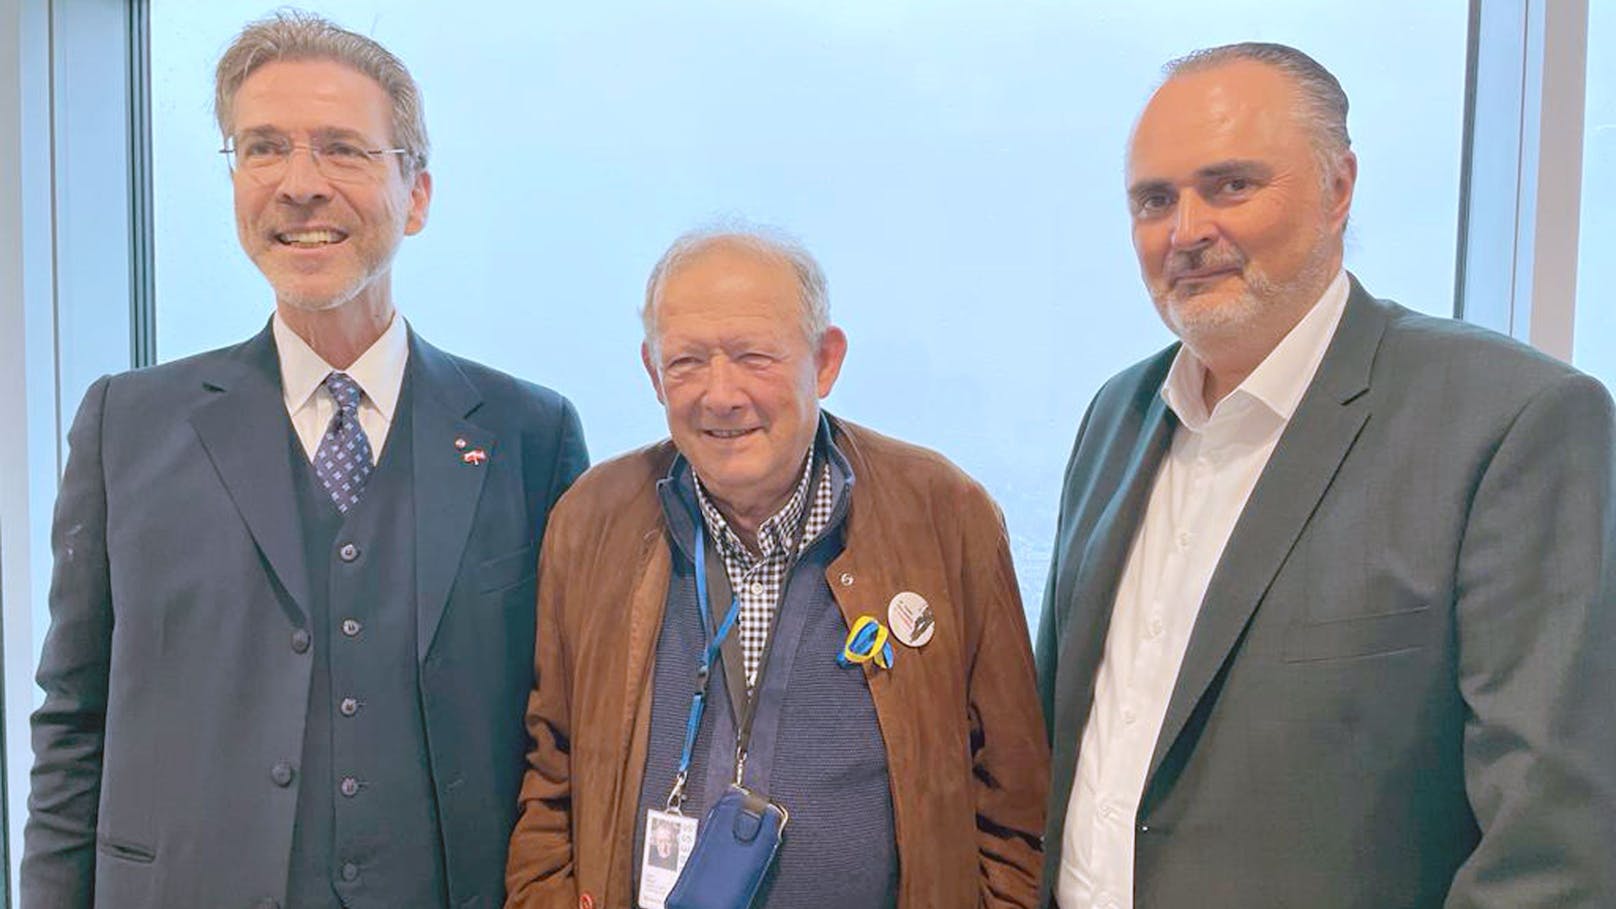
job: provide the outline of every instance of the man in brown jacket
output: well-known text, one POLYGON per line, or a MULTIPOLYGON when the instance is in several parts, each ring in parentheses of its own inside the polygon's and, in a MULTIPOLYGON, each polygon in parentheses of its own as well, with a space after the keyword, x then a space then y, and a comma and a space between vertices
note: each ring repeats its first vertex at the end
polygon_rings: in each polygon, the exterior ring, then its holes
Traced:
POLYGON ((823 276, 814 260, 796 244, 759 231, 689 234, 667 251, 647 282, 643 358, 673 437, 603 464, 580 479, 553 514, 541 562, 536 684, 526 718, 533 742, 506 874, 511 907, 661 907, 680 871, 665 868, 673 829, 679 870, 730 832, 701 819, 736 784, 788 817, 752 906, 932 909, 1033 906, 1039 877, 1047 759, 1027 635, 1001 514, 982 488, 939 455, 821 414, 818 401, 832 390, 846 352, 846 335, 829 323, 823 276))

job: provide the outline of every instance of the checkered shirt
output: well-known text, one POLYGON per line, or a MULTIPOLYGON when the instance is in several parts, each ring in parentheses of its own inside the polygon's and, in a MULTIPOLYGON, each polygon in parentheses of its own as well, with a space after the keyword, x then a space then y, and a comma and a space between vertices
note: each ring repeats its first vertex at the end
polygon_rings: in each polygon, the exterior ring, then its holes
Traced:
POLYGON ((708 533, 712 536, 723 559, 732 591, 741 600, 736 629, 741 646, 748 691, 753 687, 774 613, 786 581, 786 573, 795 556, 808 546, 829 523, 833 502, 828 464, 822 464, 819 484, 810 483, 816 458, 808 457, 799 484, 781 510, 760 525, 757 533, 758 555, 754 555, 738 537, 704 491, 699 476, 695 479, 696 494, 708 533), (801 524, 801 539, 791 538, 801 524), (814 490, 811 504, 808 500, 811 486, 814 490))

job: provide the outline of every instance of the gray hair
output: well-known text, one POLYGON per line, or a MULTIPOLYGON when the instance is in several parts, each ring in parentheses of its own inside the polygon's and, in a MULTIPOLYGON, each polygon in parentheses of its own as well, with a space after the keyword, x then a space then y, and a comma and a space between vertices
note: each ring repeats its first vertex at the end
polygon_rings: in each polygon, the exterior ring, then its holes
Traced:
POLYGON ((263 64, 280 61, 329 61, 347 66, 377 82, 392 100, 392 140, 407 151, 400 164, 406 178, 411 178, 427 167, 429 147, 419 88, 402 62, 373 39, 345 29, 313 13, 294 9, 283 9, 248 25, 222 54, 216 67, 215 114, 221 133, 228 139, 234 130, 234 97, 245 80, 263 64))
POLYGON ((1169 62, 1162 68, 1166 81, 1180 75, 1208 70, 1237 61, 1249 61, 1273 67, 1289 77, 1297 89, 1302 103, 1300 115, 1311 136, 1323 179, 1327 186, 1337 176, 1343 159, 1351 145, 1347 124, 1349 104, 1347 96, 1337 78, 1314 58, 1295 48, 1277 43, 1243 42, 1198 50, 1169 62))
POLYGON ((677 238, 656 263, 647 281, 644 302, 640 312, 646 342, 655 346, 655 308, 665 280, 684 264, 710 250, 720 247, 738 248, 763 259, 774 260, 790 266, 796 278, 803 330, 811 346, 817 347, 830 325, 827 281, 819 264, 800 242, 785 232, 769 226, 733 221, 688 232, 677 238))

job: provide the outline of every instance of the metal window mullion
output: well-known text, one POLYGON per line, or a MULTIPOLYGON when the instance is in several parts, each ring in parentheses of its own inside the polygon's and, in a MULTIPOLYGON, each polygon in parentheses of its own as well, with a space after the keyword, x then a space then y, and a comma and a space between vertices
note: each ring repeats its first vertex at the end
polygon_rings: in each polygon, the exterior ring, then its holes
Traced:
POLYGON ((155 251, 151 117, 150 0, 130 0, 128 7, 129 174, 130 258, 130 325, 131 365, 136 368, 156 364, 155 251))

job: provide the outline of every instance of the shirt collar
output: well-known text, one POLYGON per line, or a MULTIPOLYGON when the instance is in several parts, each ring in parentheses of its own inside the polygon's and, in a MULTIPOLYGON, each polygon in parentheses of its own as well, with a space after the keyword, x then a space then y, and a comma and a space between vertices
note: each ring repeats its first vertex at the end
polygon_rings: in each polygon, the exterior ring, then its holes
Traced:
POLYGON ((1180 346, 1160 392, 1182 424, 1193 431, 1200 431, 1215 417, 1258 404, 1285 423, 1291 418, 1318 368, 1343 315, 1350 288, 1345 269, 1339 271, 1317 302, 1234 391, 1209 412, 1204 403, 1203 389, 1206 376, 1206 365, 1186 346, 1180 346))
MULTIPOLYGON (((396 313, 384 333, 343 372, 355 381, 380 414, 390 422, 396 407, 408 358, 408 334, 406 321, 396 313)), ((284 399, 289 413, 295 413, 302 409, 331 372, 336 370, 287 325, 277 310, 271 322, 280 364, 284 399)))
MULTIPOLYGON (((810 447, 799 482, 791 496, 778 512, 760 524, 757 533, 757 541, 760 557, 767 558, 776 552, 789 551, 793 538, 801 523, 800 519, 806 506, 815 458, 810 447)), ((699 476, 692 470, 697 500, 707 529, 728 554, 744 558, 748 563, 755 558, 746 547, 708 496, 699 476)))

